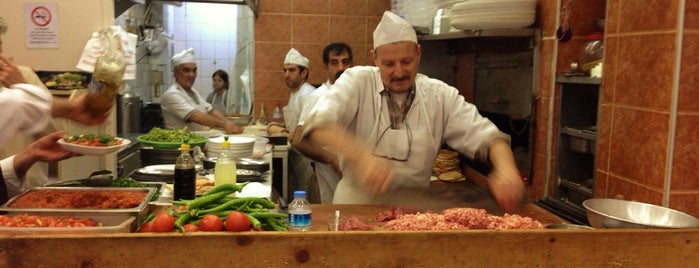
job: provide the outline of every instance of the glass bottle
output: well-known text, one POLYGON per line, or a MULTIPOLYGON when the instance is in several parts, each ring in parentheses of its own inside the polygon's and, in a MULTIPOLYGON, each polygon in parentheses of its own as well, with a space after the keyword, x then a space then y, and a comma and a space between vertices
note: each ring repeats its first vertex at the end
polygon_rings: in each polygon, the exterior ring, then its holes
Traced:
POLYGON ((227 183, 233 183, 233 184, 237 182, 236 173, 236 160, 233 156, 229 149, 230 145, 228 140, 228 136, 224 136, 224 140, 221 146, 222 146, 221 151, 216 161, 214 172, 214 182, 216 186, 227 183))
POLYGON ((309 231, 311 227, 312 220, 311 219, 312 210, 309 202, 306 198, 306 192, 302 190, 298 190, 294 192, 294 197, 293 201, 289 204, 288 209, 288 227, 290 231, 309 231))
POLYGON ((190 200, 195 198, 196 186, 196 174, 195 165, 192 157, 190 154, 190 146, 186 140, 180 147, 181 152, 175 163, 174 176, 174 200, 190 200))
POLYGON ((282 116, 281 109, 281 102, 278 100, 276 100, 275 103, 275 107, 273 111, 273 114, 272 121, 280 123, 283 123, 284 121, 283 114, 282 116))

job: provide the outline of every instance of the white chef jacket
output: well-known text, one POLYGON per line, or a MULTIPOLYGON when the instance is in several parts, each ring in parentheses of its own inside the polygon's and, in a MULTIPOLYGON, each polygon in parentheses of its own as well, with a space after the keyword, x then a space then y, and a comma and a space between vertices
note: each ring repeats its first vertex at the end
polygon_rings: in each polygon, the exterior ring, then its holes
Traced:
MULTIPOLYGON (((0 125, 4 126, 0 132, 0 146, 3 146, 7 140, 19 131, 30 135, 35 134, 43 130, 51 118, 51 113, 52 97, 50 93, 34 85, 26 84, 14 84, 9 89, 2 86, 0 90, 0 105, 1 109, 0 118, 0 125)), ((0 161, 3 177, 8 188, 19 189, 21 183, 15 174, 13 162, 14 156, 11 156, 0 161)))
POLYGON ((316 88, 307 82, 304 82, 300 89, 290 94, 289 101, 287 105, 283 107, 283 112, 286 129, 289 130, 289 136, 293 136, 293 132, 298 124, 304 105, 310 96, 312 92, 314 92, 316 88))
POLYGON ((420 74, 416 76, 414 100, 406 116, 403 128, 394 131, 410 133, 399 139, 380 137, 390 126, 387 98, 380 93, 385 90, 380 75, 379 68, 371 66, 356 66, 346 70, 327 94, 322 95, 310 113, 304 125, 304 136, 314 129, 327 124, 334 123, 346 128, 357 138, 377 148, 388 148, 385 152, 390 154, 392 150, 408 156, 405 161, 392 160, 394 177, 387 193, 379 197, 375 197, 360 187, 355 173, 348 169, 344 159, 340 158, 340 163, 344 176, 337 187, 333 203, 391 203, 390 193, 404 187, 415 188, 428 188, 434 161, 442 144, 446 144, 469 158, 487 160, 490 141, 502 137, 509 141, 509 136, 499 131, 495 124, 480 115, 475 105, 465 101, 455 88, 441 81, 420 74))
MULTIPOLYGON (((317 161, 313 161, 315 164, 315 170, 319 188, 321 203, 326 204, 332 203, 335 190, 341 178, 335 171, 332 166, 317 161)), ((327 81, 314 91, 309 97, 305 104, 299 119, 299 126, 303 126, 304 123, 310 112, 314 107, 319 97, 323 94, 327 93, 330 89, 331 82, 327 81)), ((329 147, 324 149, 332 151, 329 147)))
POLYGON ((195 89, 188 91, 184 89, 178 84, 174 83, 163 95, 161 99, 161 105, 162 113, 166 128, 171 129, 181 129, 186 125, 190 131, 205 131, 210 129, 210 127, 189 121, 190 116, 197 111, 208 113, 214 109, 212 105, 207 102, 199 95, 195 89))

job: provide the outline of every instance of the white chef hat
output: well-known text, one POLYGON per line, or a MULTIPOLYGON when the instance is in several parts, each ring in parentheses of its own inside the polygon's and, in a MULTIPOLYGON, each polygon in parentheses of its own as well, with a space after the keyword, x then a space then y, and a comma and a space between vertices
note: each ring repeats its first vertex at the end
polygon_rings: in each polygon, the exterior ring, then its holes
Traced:
POLYGON ((385 11, 382 18, 373 33, 374 44, 373 48, 375 49, 379 46, 390 43, 401 41, 409 41, 417 43, 417 37, 415 31, 411 25, 411 24, 402 18, 389 11, 385 11))
POLYGON ((188 48, 177 54, 172 57, 172 62, 173 66, 176 66, 180 64, 185 63, 195 62, 194 49, 192 48, 188 48))
POLYGON ((7 32, 8 26, 5 21, 1 16, 0 19, 0 35, 4 35, 7 32))
POLYGON ((284 64, 294 64, 308 68, 309 63, 309 59, 300 54, 301 53, 296 50, 297 49, 291 48, 287 54, 284 61, 284 64))

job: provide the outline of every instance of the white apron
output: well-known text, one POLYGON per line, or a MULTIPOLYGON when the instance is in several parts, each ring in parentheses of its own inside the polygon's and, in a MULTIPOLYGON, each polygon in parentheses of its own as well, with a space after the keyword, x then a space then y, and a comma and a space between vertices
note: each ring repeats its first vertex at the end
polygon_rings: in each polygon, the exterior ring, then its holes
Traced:
POLYGON ((380 119, 375 124, 372 131, 374 138, 372 142, 376 145, 373 151, 375 155, 392 159, 394 178, 386 193, 377 196, 373 196, 359 185, 359 181, 355 174, 351 173, 347 168, 342 171, 344 176, 339 182, 335 192, 333 203, 338 204, 391 204, 400 203, 400 200, 392 200, 391 192, 398 191, 402 188, 428 188, 431 169, 440 144, 434 144, 432 124, 427 117, 427 111, 423 98, 416 97, 406 116, 405 122, 400 129, 391 129, 388 109, 385 97, 380 97, 380 119))

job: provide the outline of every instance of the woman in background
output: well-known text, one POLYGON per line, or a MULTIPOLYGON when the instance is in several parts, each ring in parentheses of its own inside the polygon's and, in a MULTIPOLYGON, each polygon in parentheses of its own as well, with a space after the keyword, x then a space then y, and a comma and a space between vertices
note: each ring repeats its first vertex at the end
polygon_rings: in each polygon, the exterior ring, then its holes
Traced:
POLYGON ((235 112, 234 109, 229 109, 227 104, 228 100, 227 100, 229 85, 229 77, 227 73, 223 70, 219 69, 213 73, 212 78, 212 86, 214 90, 206 97, 206 101, 212 105, 217 110, 218 110, 225 115, 228 115, 235 112))

